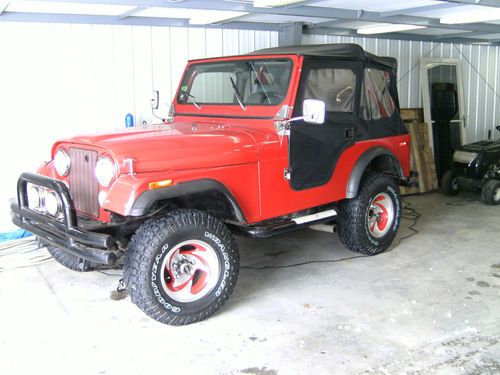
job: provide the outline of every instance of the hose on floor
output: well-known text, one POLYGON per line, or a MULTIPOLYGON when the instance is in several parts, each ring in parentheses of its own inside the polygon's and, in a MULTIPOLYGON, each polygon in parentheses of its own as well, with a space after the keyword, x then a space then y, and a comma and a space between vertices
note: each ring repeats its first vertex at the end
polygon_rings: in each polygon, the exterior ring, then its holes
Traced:
POLYGON ((51 256, 47 251, 45 247, 41 246, 34 236, 14 240, 6 241, 0 244, 0 272, 35 266, 52 260, 51 256))

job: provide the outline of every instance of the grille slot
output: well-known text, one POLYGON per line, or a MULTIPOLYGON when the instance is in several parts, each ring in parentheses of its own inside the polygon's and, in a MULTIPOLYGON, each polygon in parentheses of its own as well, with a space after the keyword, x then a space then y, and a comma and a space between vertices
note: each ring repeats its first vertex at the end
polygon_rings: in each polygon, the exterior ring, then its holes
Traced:
POLYGON ((98 191, 98 183, 94 171, 98 155, 96 151, 87 150, 75 148, 70 148, 69 152, 71 160, 70 179, 70 190, 74 203, 76 211, 96 217, 99 217, 98 191))

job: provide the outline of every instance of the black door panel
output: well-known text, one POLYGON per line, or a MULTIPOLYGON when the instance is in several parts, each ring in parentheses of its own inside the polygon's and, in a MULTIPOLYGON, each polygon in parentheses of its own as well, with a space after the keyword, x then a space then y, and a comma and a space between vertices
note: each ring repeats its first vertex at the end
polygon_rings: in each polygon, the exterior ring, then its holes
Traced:
POLYGON ((294 117, 300 116, 303 100, 311 98, 325 101, 327 109, 324 124, 320 125, 307 123, 303 121, 295 121, 290 124, 289 161, 291 173, 291 186, 295 191, 320 186, 328 182, 332 175, 339 156, 344 150, 355 142, 355 121, 359 100, 360 74, 358 73, 362 68, 360 63, 343 61, 315 60, 311 59, 305 61, 297 98, 294 108, 294 117), (316 71, 334 70, 328 74, 322 73, 319 81, 316 71), (349 82, 346 78, 351 72, 354 76, 355 84, 349 82), (313 83, 321 87, 311 87, 313 83), (351 89, 345 89, 349 86, 356 86, 351 89), (308 76, 313 78, 307 82, 308 76), (351 97, 345 96, 351 92, 351 97), (345 74, 348 69, 349 74, 345 74), (327 81, 331 78, 332 82, 327 81))

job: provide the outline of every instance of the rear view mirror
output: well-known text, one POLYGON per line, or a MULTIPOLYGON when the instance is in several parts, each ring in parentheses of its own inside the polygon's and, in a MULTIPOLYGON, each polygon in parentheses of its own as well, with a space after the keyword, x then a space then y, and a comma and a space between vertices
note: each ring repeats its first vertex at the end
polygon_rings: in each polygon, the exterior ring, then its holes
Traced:
POLYGON ((312 99, 306 99, 303 103, 303 118, 305 122, 315 124, 323 124, 325 119, 325 110, 326 112, 325 102, 320 100, 312 99))

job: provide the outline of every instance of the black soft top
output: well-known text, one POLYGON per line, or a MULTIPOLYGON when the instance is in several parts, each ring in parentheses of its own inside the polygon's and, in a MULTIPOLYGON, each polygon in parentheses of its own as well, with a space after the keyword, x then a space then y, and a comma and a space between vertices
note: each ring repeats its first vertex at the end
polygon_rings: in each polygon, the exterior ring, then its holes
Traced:
POLYGON ((397 60, 391 57, 380 57, 367 52, 360 46, 356 44, 315 44, 313 45, 300 45, 279 47, 262 49, 253 52, 248 55, 275 54, 292 54, 304 56, 336 57, 346 59, 358 59, 368 63, 372 62, 386 66, 395 70, 397 69, 397 60))

